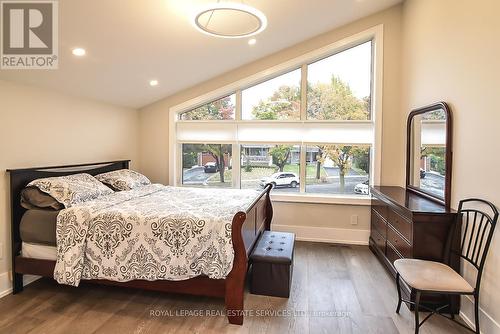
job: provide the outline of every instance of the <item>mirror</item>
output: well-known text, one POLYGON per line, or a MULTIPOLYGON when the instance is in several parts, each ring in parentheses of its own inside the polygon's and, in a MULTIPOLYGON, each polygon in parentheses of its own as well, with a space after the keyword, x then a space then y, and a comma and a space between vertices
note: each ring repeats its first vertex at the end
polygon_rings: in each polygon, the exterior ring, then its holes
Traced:
POLYGON ((452 154, 451 145, 451 113, 446 103, 440 102, 429 106, 413 110, 408 117, 407 132, 407 160, 406 181, 407 189, 418 193, 443 204, 447 207, 450 207, 451 165, 451 158, 452 154))

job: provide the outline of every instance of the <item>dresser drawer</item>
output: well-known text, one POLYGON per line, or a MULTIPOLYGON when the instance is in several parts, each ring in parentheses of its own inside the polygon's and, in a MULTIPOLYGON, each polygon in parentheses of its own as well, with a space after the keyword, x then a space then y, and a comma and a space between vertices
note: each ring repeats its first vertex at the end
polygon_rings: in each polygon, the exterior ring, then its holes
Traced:
POLYGON ((387 240, 403 257, 407 258, 411 258, 412 256, 412 246, 397 232, 391 227, 393 226, 388 226, 387 231, 387 240))
POLYGON ((412 223, 405 218, 400 215, 392 210, 389 210, 388 217, 388 223, 396 230, 405 238, 406 238, 407 242, 411 244, 412 238, 412 223))
POLYGON ((371 226, 372 230, 376 230, 379 234, 381 234, 384 239, 387 237, 387 225, 385 221, 378 215, 377 211, 373 210, 372 209, 371 218, 371 226))
POLYGON ((386 238, 379 234, 376 229, 373 229, 371 232, 371 237, 373 240, 375 244, 383 254, 385 254, 386 242, 386 238))
POLYGON ((388 218, 388 209, 389 211, 387 204, 376 198, 373 198, 371 201, 371 206, 372 210, 376 211, 380 216, 387 220, 388 218))
POLYGON ((387 243, 386 250, 386 256, 390 263, 393 265, 395 260, 405 258, 400 254, 399 254, 397 250, 389 243, 387 243))

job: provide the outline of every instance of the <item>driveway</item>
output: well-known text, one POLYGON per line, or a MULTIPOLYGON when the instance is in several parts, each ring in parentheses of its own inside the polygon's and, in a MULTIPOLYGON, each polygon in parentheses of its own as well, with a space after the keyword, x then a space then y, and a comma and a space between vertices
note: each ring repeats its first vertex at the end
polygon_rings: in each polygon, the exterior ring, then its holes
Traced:
POLYGON ((424 178, 420 180, 421 184, 421 188, 427 191, 437 195, 443 196, 444 192, 445 182, 445 177, 437 173, 431 172, 427 172, 424 178))
POLYGON ((205 173, 204 171, 204 167, 202 166, 197 166, 199 167, 195 167, 188 169, 184 169, 183 172, 183 184, 196 184, 200 185, 204 183, 207 179, 213 175, 213 173, 205 173))

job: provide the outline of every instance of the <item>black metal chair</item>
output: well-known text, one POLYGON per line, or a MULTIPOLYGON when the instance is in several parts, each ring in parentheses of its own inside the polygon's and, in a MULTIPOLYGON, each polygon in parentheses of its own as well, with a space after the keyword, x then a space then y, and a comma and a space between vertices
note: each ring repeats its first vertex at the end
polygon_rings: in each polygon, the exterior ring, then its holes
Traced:
POLYGON ((438 262, 415 259, 400 259, 395 261, 394 265, 397 271, 396 280, 398 292, 398 302, 396 313, 399 313, 402 301, 415 306, 415 333, 419 332, 420 326, 433 315, 437 314, 446 318, 475 333, 480 333, 479 318, 479 299, 480 285, 485 262, 488 251, 499 214, 497 208, 490 202, 479 199, 466 199, 459 202, 457 223, 451 231, 449 241, 454 233, 461 233, 461 240, 458 250, 449 243, 445 256, 445 263, 454 255, 459 256, 474 267, 477 271, 475 287, 471 286, 463 277, 446 264, 438 262), (474 297, 475 325, 475 330, 455 320, 453 314, 448 316, 440 312, 449 306, 449 304, 433 309, 420 304, 421 294, 469 295, 474 297), (401 298, 400 279, 407 283, 415 292, 415 303, 401 298), (423 309, 432 312, 419 322, 419 311, 423 309), (484 207, 491 210, 491 214, 471 207, 471 205, 484 207))

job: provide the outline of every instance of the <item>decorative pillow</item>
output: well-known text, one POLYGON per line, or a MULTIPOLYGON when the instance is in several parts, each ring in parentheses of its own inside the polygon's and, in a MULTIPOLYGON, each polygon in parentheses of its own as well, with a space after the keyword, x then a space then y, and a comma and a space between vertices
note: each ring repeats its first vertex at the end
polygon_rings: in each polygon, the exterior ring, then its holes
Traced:
POLYGON ((26 187, 36 187, 43 192, 48 194, 64 205, 67 208, 87 201, 92 200, 104 195, 108 195, 113 193, 113 191, 89 174, 83 173, 64 176, 37 179, 29 183, 26 187))
POLYGON ((35 187, 26 187, 21 192, 21 206, 27 209, 39 209, 60 210, 65 207, 55 199, 55 198, 35 187))
POLYGON ((135 171, 128 169, 122 169, 97 175, 96 179, 109 186, 117 191, 122 191, 129 190, 143 186, 151 184, 150 180, 145 176, 135 171))

